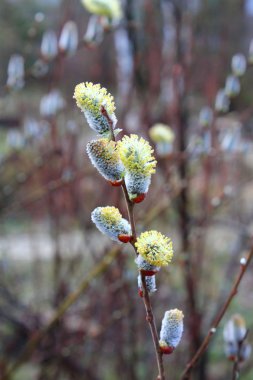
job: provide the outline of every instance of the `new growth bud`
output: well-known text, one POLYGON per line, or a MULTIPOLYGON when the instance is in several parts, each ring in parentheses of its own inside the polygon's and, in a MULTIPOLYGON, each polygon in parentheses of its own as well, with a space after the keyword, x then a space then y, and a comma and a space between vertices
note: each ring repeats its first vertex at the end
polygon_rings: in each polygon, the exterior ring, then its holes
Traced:
POLYGON ((160 342, 159 342, 161 350, 164 354, 168 354, 172 353, 179 343, 181 339, 183 331, 183 319, 184 317, 183 312, 177 309, 166 311, 164 317, 162 321, 162 325, 160 333, 160 342))
MULTIPOLYGON (((145 279, 147 290, 150 293, 156 292, 156 281, 155 276, 146 276, 145 279)), ((138 277, 137 282, 138 280, 138 289, 140 297, 143 297, 143 290, 141 274, 139 274, 138 277)))
POLYGON ((231 75, 229 75, 226 80, 225 87, 225 92, 228 97, 233 97, 237 96, 240 92, 241 87, 240 82, 237 76, 231 75))
POLYGON ((215 110, 219 112, 224 112, 224 113, 228 111, 229 109, 230 103, 229 98, 228 98, 224 89, 220 89, 217 94, 216 96, 215 103, 215 110))
POLYGON ((173 131, 170 127, 166 125, 161 123, 158 123, 156 124, 150 128, 149 134, 151 139, 155 142, 167 142, 172 143, 174 140, 175 139, 175 135, 173 131))
POLYGON ((106 117, 102 112, 103 107, 112 121, 112 127, 114 130, 117 120, 114 112, 115 108, 114 99, 111 94, 106 92, 108 91, 104 88, 101 88, 100 84, 95 84, 88 82, 78 84, 75 88, 74 97, 76 100, 77 106, 83 111, 87 121, 90 127, 100 135, 104 137, 111 138, 111 127, 109 121, 106 117))
POLYGON ((121 238, 120 240, 121 235, 126 235, 131 237, 131 228, 129 223, 126 219, 122 218, 121 214, 117 208, 108 206, 106 207, 97 207, 91 214, 91 218, 93 222, 100 231, 111 239, 118 242, 124 242, 121 238))
POLYGON ((137 203, 144 199, 147 192, 149 188, 151 181, 151 174, 155 172, 156 162, 152 154, 153 150, 147 141, 142 138, 139 139, 137 135, 133 134, 129 136, 124 136, 122 140, 118 142, 119 146, 119 154, 122 161, 124 165, 126 170, 125 175, 125 179, 126 187, 130 198, 133 202, 137 197, 137 203))
POLYGON ((225 345, 225 354, 229 360, 233 361, 239 359, 239 361, 243 361, 247 359, 250 355, 251 351, 251 346, 245 342, 247 334, 247 330, 245 321, 243 317, 239 314, 235 314, 224 326, 223 334, 225 345))
POLYGON ((200 126, 205 127, 210 127, 213 121, 213 113, 212 109, 208 106, 204 106, 200 111, 199 116, 199 122, 200 126))
POLYGON ((139 254, 135 260, 135 261, 139 270, 140 271, 146 276, 154 276, 160 269, 161 268, 154 265, 153 265, 148 262, 140 255, 139 254))
POLYGON ((112 182, 112 184, 117 184, 122 178, 124 174, 124 167, 120 159, 118 151, 118 147, 116 142, 105 139, 96 140, 90 141, 87 145, 86 150, 90 159, 92 163, 103 177, 107 180, 112 182))
POLYGON ((164 266, 168 265, 171 261, 173 256, 173 247, 171 239, 167 237, 156 231, 146 231, 140 235, 137 239, 135 245, 139 254, 150 264, 156 266, 164 266))
POLYGON ((82 3, 85 8, 91 13, 101 16, 105 16, 112 20, 117 20, 121 18, 122 16, 122 11, 121 6, 119 0, 109 0, 111 1, 105 0, 82 0, 82 3))
POLYGON ((245 71, 246 71, 247 65, 246 59, 244 55, 239 53, 233 56, 231 62, 231 66, 233 74, 237 76, 241 76, 244 75, 245 71))
POLYGON ((238 342, 242 341, 245 337, 247 331, 245 321, 240 314, 235 314, 226 324, 223 331, 223 335, 225 342, 233 341, 238 342))
POLYGON ((170 127, 166 125, 161 123, 157 123, 152 127, 150 128, 149 133, 150 137, 154 142, 156 146, 156 150, 157 154, 162 155, 160 156, 165 155, 171 153, 173 149, 173 142, 175 138, 175 135, 173 131, 170 127))
POLYGON ((90 45, 95 45, 101 43, 103 39, 104 34, 104 30, 102 25, 101 24, 98 19, 98 16, 94 15, 92 16, 91 16, 88 22, 87 29, 84 36, 83 37, 84 41, 88 43, 90 45))
POLYGON ((54 116, 65 107, 66 103, 60 91, 56 89, 53 89, 47 94, 42 97, 40 103, 40 112, 41 116, 49 118, 54 116))
POLYGON ((59 47, 60 51, 65 52, 70 55, 75 53, 77 49, 78 45, 78 31, 76 23, 72 21, 69 21, 64 24, 59 40, 59 47))
POLYGON ((41 47, 41 53, 42 57, 49 61, 50 60, 54 59, 57 56, 58 52, 58 46, 56 33, 52 30, 47 30, 49 31, 45 31, 42 38, 41 47))
POLYGON ((7 72, 8 76, 7 81, 7 86, 10 88, 18 90, 19 89, 23 88, 24 84, 24 59, 21 55, 17 54, 13 54, 10 58, 8 65, 7 72))

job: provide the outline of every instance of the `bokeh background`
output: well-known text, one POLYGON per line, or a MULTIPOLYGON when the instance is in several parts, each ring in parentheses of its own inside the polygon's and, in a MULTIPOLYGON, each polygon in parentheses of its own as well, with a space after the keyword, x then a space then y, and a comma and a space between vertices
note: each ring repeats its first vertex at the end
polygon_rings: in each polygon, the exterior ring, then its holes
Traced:
MULTIPOLYGON (((137 271, 131 246, 118 246, 97 231, 90 219, 90 213, 97 206, 116 205, 127 218, 123 195, 120 188, 111 187, 91 165, 85 151, 86 142, 97 137, 89 128, 73 97, 75 84, 85 81, 100 83, 115 96, 118 125, 125 134, 135 133, 149 140, 154 147, 158 165, 146 200, 136 207, 137 230, 156 229, 172 238, 175 251, 173 263, 157 275, 157 292, 152 297, 158 330, 165 310, 177 307, 185 314, 185 332, 181 343, 174 354, 164 359, 169 380, 178 379, 192 353, 195 352, 224 301, 240 268, 239 261, 249 248, 253 227, 253 106, 253 71, 252 66, 253 46, 249 49, 253 33, 253 1, 249 0, 128 0, 122 1, 123 17, 115 22, 108 22, 105 18, 91 15, 78 0, 0 0, 0 43, 1 49, 0 72, 0 283, 0 372, 2 377, 10 366, 16 365, 10 377, 17 380, 43 379, 128 380, 156 379, 156 370, 153 346, 137 284, 137 271), (248 62, 245 74, 240 79, 241 93, 231 99, 228 109, 223 112, 215 108, 216 94, 231 73, 231 58, 238 53, 244 54, 248 62), (175 140, 163 154, 149 136, 149 130, 156 123, 165 123, 173 129, 175 140), (64 25, 71 20, 71 41, 59 48, 59 41, 64 25), (214 121, 199 118, 199 112, 206 106, 213 111, 214 121), (61 308, 66 297, 70 301, 59 319, 50 324, 61 308), (109 256, 110 264, 103 260, 109 256)), ((193 375, 194 379, 222 380, 232 378, 232 365, 224 354, 222 327, 233 313, 240 313, 245 319, 249 330, 253 325, 253 280, 251 266, 236 296, 210 346, 193 375)), ((249 380, 253 378, 252 357, 241 365, 241 379, 249 380)), ((252 343, 251 329, 247 340, 252 343)))

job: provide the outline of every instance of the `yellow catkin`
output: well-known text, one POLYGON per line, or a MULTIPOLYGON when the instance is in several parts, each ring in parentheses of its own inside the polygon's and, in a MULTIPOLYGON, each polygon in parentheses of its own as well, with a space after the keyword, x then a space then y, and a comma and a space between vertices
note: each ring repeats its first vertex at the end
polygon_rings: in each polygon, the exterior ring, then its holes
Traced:
POLYGON ((118 209, 112 206, 109 206, 101 208, 101 217, 105 222, 106 224, 111 225, 115 224, 121 221, 122 217, 122 216, 118 209))
POLYGON ((126 169, 130 172, 142 173, 144 175, 150 175, 155 172, 156 162, 153 155, 153 150, 150 145, 145 139, 141 138, 134 134, 129 135, 131 136, 124 136, 121 141, 118 142, 119 147, 119 151, 120 157, 126 169))
POLYGON ((158 123, 154 125, 154 126, 150 128, 149 133, 151 139, 155 142, 166 142, 171 143, 174 141, 175 137, 175 135, 173 131, 170 127, 166 125, 161 123, 158 123))
POLYGON ((173 256, 173 247, 171 239, 163 235, 159 232, 151 230, 153 231, 147 231, 141 234, 137 239, 135 245, 139 254, 149 263, 156 266, 164 266, 168 265, 171 261, 173 256))
POLYGON ((183 320, 184 316, 183 312, 181 310, 177 309, 173 309, 168 312, 168 319, 174 320, 178 322, 183 320))
POLYGON ((108 93, 106 89, 100 86, 100 84, 94 84, 90 82, 86 82, 78 84, 75 88, 74 97, 76 100, 77 106, 84 111, 86 110, 94 114, 100 114, 102 105, 104 106, 109 115, 113 114, 115 110, 115 105, 113 96, 109 93, 108 93))
POLYGON ((122 11, 121 6, 119 0, 82 0, 82 3, 87 10, 91 13, 99 15, 108 17, 112 19, 120 19, 122 16, 122 11))

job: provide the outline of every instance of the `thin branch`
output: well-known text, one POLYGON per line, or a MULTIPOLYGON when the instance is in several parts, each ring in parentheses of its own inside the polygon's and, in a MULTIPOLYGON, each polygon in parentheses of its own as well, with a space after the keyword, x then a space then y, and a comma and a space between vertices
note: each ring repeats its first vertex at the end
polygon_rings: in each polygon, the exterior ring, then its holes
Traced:
POLYGON ((143 293, 143 299, 146 311, 146 319, 149 324, 154 344, 155 347, 156 357, 159 373, 157 380, 165 380, 165 375, 163 363, 163 356, 160 349, 158 335, 155 320, 153 313, 149 295, 147 288, 146 282, 145 278, 147 277, 145 275, 141 273, 141 277, 143 293))
POLYGON ((239 376, 239 365, 238 356, 234 362, 233 366, 232 379, 233 380, 238 380, 239 376))
POLYGON ((115 141, 115 136, 113 126, 113 122, 112 120, 109 116, 107 111, 104 106, 101 106, 101 112, 103 116, 107 119, 109 126, 112 140, 115 141))
POLYGON ((234 361, 233 368, 232 376, 232 380, 237 380, 239 379, 240 371, 240 366, 239 366, 241 355, 242 348, 244 343, 247 338, 249 330, 247 330, 243 339, 239 342, 238 347, 238 349, 236 357, 234 361))
POLYGON ((138 255, 136 250, 135 248, 136 236, 136 230, 134 216, 134 205, 135 205, 129 198, 126 186, 124 179, 122 183, 122 188, 127 206, 128 215, 131 227, 132 232, 132 236, 131 243, 135 251, 136 255, 138 255))
MULTIPOLYGON (((163 355, 160 349, 159 342, 158 334, 156 326, 151 303, 145 280, 145 275, 141 274, 141 278, 143 291, 143 299, 146 311, 146 318, 150 328, 156 355, 157 364, 158 370, 159 376, 158 374, 157 380, 165 380, 165 376, 163 362, 163 355)), ((129 198, 125 183, 123 180, 122 187, 125 198, 130 222, 132 231, 132 238, 131 243, 134 249, 137 257, 139 255, 135 246, 136 238, 136 232, 134 216, 133 209, 134 211, 134 205, 129 198)))
POLYGON ((244 275, 251 261, 253 254, 253 246, 249 253, 248 257, 244 262, 244 259, 241 260, 240 271, 230 292, 224 304, 213 323, 211 328, 210 328, 208 333, 196 353, 186 367, 186 368, 181 377, 181 380, 189 380, 191 377, 191 372, 196 365, 199 359, 203 354, 206 350, 212 337, 216 331, 217 328, 228 308, 233 298, 234 298, 238 291, 239 286, 244 275))

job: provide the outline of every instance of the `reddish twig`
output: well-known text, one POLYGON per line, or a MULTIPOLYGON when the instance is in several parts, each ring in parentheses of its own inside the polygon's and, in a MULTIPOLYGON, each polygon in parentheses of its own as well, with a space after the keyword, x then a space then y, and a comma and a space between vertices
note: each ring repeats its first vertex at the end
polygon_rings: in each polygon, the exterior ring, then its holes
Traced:
MULTIPOLYGON (((147 288, 145 279, 145 275, 141 274, 141 278, 143 291, 143 299, 146 311, 146 318, 149 325, 155 349, 157 364, 159 374, 156 380, 165 380, 165 376, 163 362, 163 356, 161 350, 160 350, 158 334, 155 322, 155 320, 149 295, 147 288)), ((125 183, 123 180, 122 187, 126 202, 128 213, 132 231, 132 238, 131 243, 134 249, 137 257, 138 253, 135 246, 136 238, 136 232, 134 216, 133 209, 134 211, 134 205, 129 198, 125 183)))
POLYGON ((122 183, 122 188, 127 206, 128 215, 129 219, 131 225, 132 235, 131 243, 135 251, 136 255, 138 255, 135 247, 136 237, 136 230, 134 216, 134 203, 130 201, 127 190, 126 185, 124 179, 122 183))
POLYGON ((155 347, 156 357, 159 373, 157 380, 165 380, 165 375, 163 363, 163 355, 160 348, 158 334, 156 326, 155 319, 153 313, 149 295, 144 274, 141 274, 141 278, 143 291, 143 299, 146 311, 146 319, 149 324, 152 336, 153 342, 155 347))
POLYGON ((223 306, 214 321, 208 333, 203 341, 201 345, 193 357, 187 365, 181 377, 181 380, 189 380, 191 376, 191 372, 196 365, 199 359, 203 354, 206 350, 212 337, 216 331, 217 328, 228 308, 232 300, 237 293, 239 286, 244 275, 251 261, 253 254, 253 249, 252 247, 246 260, 243 258, 241 261, 240 271, 230 292, 223 306))
POLYGON ((104 106, 101 106, 101 112, 103 116, 107 119, 110 129, 111 137, 114 142, 115 140, 115 138, 113 126, 113 122, 109 116, 107 111, 104 106))
MULTIPOLYGON (((146 317, 150 327, 151 332, 156 354, 157 364, 159 374, 156 380, 165 380, 165 377, 163 363, 163 356, 159 344, 159 340, 154 317, 148 291, 146 284, 145 277, 142 273, 141 277, 142 281, 143 293, 143 299, 146 311, 147 317, 146 317)), ((132 233, 132 238, 130 242, 134 249, 137 257, 139 255, 135 246, 136 238, 136 230, 134 216, 134 203, 130 199, 127 190, 126 185, 124 179, 121 186, 124 194, 132 233)), ((105 109, 102 105, 101 110, 102 115, 106 117, 110 127, 111 137, 114 142, 116 139, 114 133, 113 126, 113 122, 105 109)))

